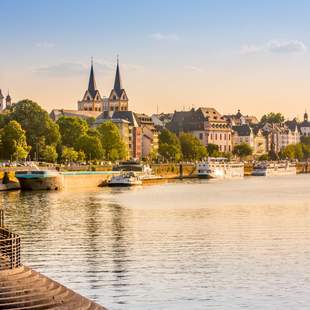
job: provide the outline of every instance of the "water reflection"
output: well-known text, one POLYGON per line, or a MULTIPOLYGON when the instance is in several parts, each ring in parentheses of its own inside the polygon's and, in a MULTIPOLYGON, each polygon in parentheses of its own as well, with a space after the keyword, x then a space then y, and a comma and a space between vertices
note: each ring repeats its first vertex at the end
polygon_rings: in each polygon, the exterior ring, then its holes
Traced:
POLYGON ((90 192, 9 192, 0 194, 0 202, 6 207, 6 223, 22 236, 24 262, 83 294, 105 305, 110 309, 288 309, 307 309, 310 299, 308 292, 310 288, 310 176, 279 178, 251 178, 243 180, 212 182, 204 181, 167 184, 131 189, 101 189, 90 192))

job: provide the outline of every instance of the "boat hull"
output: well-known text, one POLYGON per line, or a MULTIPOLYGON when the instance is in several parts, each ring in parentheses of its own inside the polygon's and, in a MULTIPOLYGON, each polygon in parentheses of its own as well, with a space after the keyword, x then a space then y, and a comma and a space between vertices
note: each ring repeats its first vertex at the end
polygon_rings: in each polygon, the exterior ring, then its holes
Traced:
POLYGON ((20 181, 20 186, 22 190, 60 190, 63 188, 63 184, 62 177, 60 176, 52 176, 54 177, 34 178, 26 178, 18 177, 19 183, 20 181))

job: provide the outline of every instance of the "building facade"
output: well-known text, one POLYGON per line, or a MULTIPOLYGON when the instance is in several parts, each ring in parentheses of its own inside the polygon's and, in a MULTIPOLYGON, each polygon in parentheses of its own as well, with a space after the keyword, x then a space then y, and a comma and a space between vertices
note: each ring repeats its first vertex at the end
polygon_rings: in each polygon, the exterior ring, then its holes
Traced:
POLYGON ((218 146, 220 152, 232 152, 232 130, 228 121, 217 111, 214 108, 202 107, 196 110, 192 109, 189 111, 183 111, 179 112, 175 111, 171 121, 166 127, 178 135, 184 132, 190 132, 200 140, 203 145, 208 146, 208 144, 214 144, 218 146))

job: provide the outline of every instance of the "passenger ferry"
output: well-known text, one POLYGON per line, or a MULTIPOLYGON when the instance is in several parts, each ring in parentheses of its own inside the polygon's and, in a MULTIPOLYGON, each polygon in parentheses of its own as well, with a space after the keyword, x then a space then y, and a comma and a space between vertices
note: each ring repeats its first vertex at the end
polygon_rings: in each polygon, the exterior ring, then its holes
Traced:
POLYGON ((229 161, 225 158, 213 158, 209 157, 207 161, 202 162, 198 163, 197 168, 198 177, 203 178, 226 178, 243 177, 244 175, 244 164, 239 162, 229 161))
POLYGON ((112 187, 113 186, 127 186, 142 185, 142 180, 140 176, 136 173, 132 171, 128 171, 130 172, 124 172, 119 175, 113 176, 108 182, 108 186, 112 187))
POLYGON ((264 162, 258 163, 254 166, 252 174, 254 176, 267 176, 286 175, 293 175, 297 173, 296 169, 296 165, 297 164, 286 161, 284 162, 264 162))
POLYGON ((54 170, 35 170, 31 171, 16 171, 15 176, 19 181, 22 190, 61 190, 63 187, 63 177, 58 171, 54 170))

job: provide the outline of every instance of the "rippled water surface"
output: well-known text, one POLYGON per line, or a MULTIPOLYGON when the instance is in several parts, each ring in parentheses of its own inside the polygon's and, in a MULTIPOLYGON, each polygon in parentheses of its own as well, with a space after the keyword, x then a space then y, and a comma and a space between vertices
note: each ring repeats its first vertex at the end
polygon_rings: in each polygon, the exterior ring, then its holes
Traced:
POLYGON ((243 180, 215 181, 195 181, 174 183, 127 189, 112 189, 104 188, 89 192, 10 192, 0 194, 0 201, 6 208, 6 221, 8 226, 21 235, 23 243, 23 262, 84 295, 104 305, 109 309, 250 309, 291 310, 310 309, 310 175, 260 178, 247 178, 243 180))

